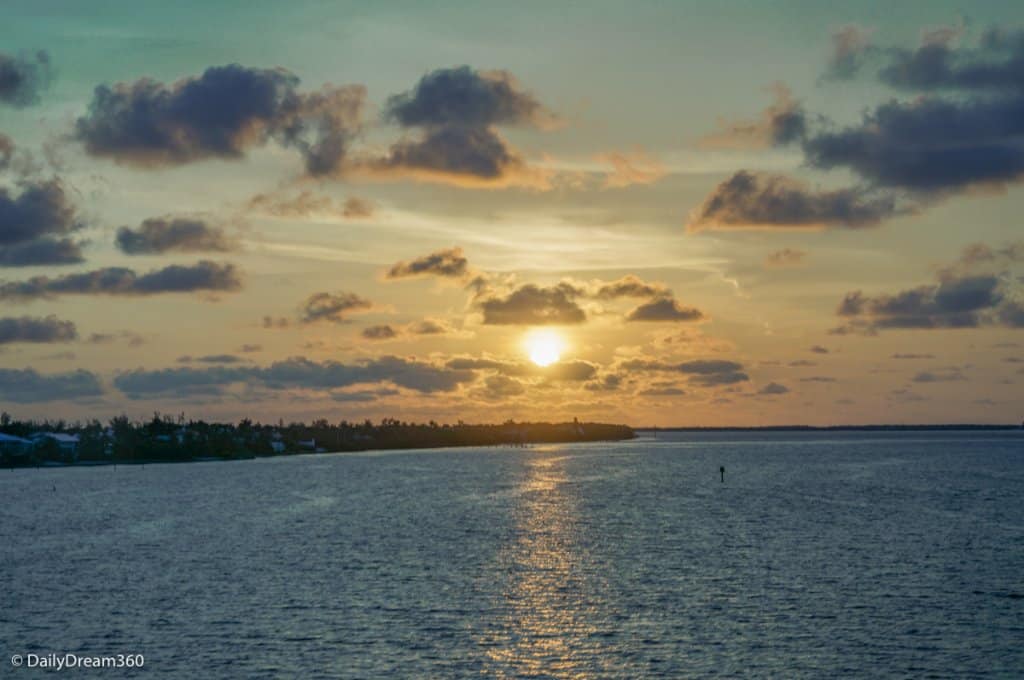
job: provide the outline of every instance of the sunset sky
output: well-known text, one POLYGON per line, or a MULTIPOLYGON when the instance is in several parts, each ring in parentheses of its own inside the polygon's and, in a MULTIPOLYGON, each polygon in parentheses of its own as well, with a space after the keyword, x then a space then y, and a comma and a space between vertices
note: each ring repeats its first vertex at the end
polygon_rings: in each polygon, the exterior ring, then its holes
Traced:
POLYGON ((20 417, 82 418, 167 412, 207 418, 483 421, 584 419, 645 425, 734 425, 1020 421, 1024 362, 1024 19, 1018 2, 847 2, 841 11, 819 2, 604 3, 48 2, 5 2, 0 23, 0 408, 20 417))

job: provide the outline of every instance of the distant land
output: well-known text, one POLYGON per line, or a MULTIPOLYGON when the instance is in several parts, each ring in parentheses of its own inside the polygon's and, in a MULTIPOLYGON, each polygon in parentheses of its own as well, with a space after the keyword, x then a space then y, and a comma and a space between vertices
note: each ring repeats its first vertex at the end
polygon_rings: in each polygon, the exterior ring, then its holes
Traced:
POLYGON ((440 424, 433 421, 423 424, 384 419, 380 423, 316 420, 311 423, 263 424, 246 419, 236 423, 214 423, 156 414, 149 421, 132 421, 124 416, 113 418, 106 425, 96 420, 84 423, 20 421, 3 412, 0 416, 0 465, 7 467, 27 467, 43 465, 103 464, 240 459, 308 453, 331 453, 389 449, 413 449, 472 446, 524 446, 528 444, 623 440, 635 437, 633 429, 625 425, 586 422, 538 423, 507 421, 501 424, 440 424))
POLYGON ((792 431, 942 431, 965 430, 999 431, 1024 429, 1024 424, 885 424, 817 426, 803 425, 757 426, 706 427, 699 426, 641 427, 633 428, 638 432, 753 432, 792 431))

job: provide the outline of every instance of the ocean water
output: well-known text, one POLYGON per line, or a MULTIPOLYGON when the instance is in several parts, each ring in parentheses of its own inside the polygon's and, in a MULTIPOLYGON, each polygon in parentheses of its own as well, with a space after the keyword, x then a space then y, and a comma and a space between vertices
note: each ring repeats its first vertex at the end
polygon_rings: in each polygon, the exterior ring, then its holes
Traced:
POLYGON ((618 443, 305 456, 236 462, 0 471, 0 677, 36 677, 48 673, 10 665, 11 654, 144 655, 144 670, 74 671, 72 677, 278 678, 615 677, 1024 677, 1024 432, 966 433, 876 433, 678 434, 618 443))

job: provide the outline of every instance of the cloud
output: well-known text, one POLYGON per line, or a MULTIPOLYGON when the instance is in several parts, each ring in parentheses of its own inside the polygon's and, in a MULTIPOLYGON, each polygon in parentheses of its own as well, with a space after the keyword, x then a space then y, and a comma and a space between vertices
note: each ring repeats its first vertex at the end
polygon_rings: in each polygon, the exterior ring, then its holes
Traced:
POLYGON ((804 360, 796 360, 788 363, 787 365, 790 367, 812 367, 817 365, 817 363, 812 361, 804 360))
POLYGON ((0 369, 0 400, 12 403, 33 403, 93 397, 103 394, 103 389, 96 375, 84 370, 45 375, 30 368, 24 369, 0 369))
POLYGON ((53 71, 49 54, 45 51, 41 50, 34 53, 23 53, 16 56, 0 53, 0 103, 18 108, 22 108, 38 103, 41 92, 48 88, 53 78, 53 71))
POLYGON ((168 395, 189 395, 197 390, 212 392, 234 385, 247 384, 275 391, 301 389, 319 391, 339 389, 360 384, 389 383, 425 394, 454 391, 461 385, 472 381, 476 375, 471 371, 450 369, 425 362, 393 356, 384 356, 351 364, 329 361, 319 362, 300 357, 275 362, 265 367, 250 366, 240 367, 232 366, 186 367, 151 370, 138 369, 120 374, 114 380, 114 386, 133 399, 157 398, 168 395))
POLYGON ((392 326, 384 324, 367 327, 361 333, 362 337, 370 340, 381 341, 394 339, 399 336, 399 332, 395 330, 392 326))
POLYGON ((526 392, 526 387, 518 380, 500 374, 486 377, 483 382, 485 389, 478 393, 482 398, 490 400, 500 400, 521 395, 526 392))
POLYGON ((892 196, 861 189, 816 190, 787 176, 741 170, 718 186, 691 217, 687 228, 692 231, 711 229, 782 229, 793 228, 816 229, 840 227, 859 228, 875 226, 886 218, 907 213, 909 209, 899 207, 892 196))
POLYGON ((358 390, 352 391, 332 392, 330 396, 332 400, 343 403, 347 402, 364 403, 377 401, 383 398, 400 394, 399 390, 388 388, 380 388, 372 390, 358 390))
POLYGON ((457 247, 437 251, 409 261, 400 261, 389 268, 385 275, 387 279, 397 279, 432 276, 446 278, 460 279, 465 277, 470 273, 468 260, 464 255, 462 249, 457 247))
POLYGON ((217 263, 203 260, 192 266, 172 265, 140 275, 128 268, 112 267, 57 277, 39 276, 20 282, 0 282, 0 300, 19 302, 52 298, 64 295, 91 295, 144 296, 168 293, 195 292, 234 292, 241 288, 240 274, 233 264, 217 263))
POLYGON ((8 136, 0 132, 0 171, 6 170, 10 165, 15 153, 15 146, 12 139, 8 136))
POLYGON ((178 358, 177 363, 192 363, 215 364, 232 364, 241 363, 247 360, 235 355, 229 354, 218 354, 214 355, 207 355, 195 357, 187 355, 178 358))
POLYGON ((882 52, 884 64, 878 74, 879 79, 891 87, 913 91, 954 90, 969 91, 997 91, 1020 88, 1024 78, 1024 31, 993 28, 985 31, 976 47, 957 47, 955 43, 964 28, 960 26, 943 28, 924 35, 922 42, 916 49, 889 48, 882 52))
POLYGON ((262 345, 256 344, 243 344, 238 350, 239 352, 244 353, 253 353, 262 351, 262 345))
POLYGON ((301 218, 317 216, 340 217, 346 219, 356 219, 372 217, 377 207, 372 201, 352 196, 339 205, 332 197, 316 194, 311 191, 305 190, 292 197, 275 193, 264 193, 255 195, 249 200, 248 209, 277 217, 290 218, 301 218))
POLYGON ((765 266, 770 268, 793 267, 802 264, 807 255, 806 251, 789 248, 784 248, 768 255, 765 259, 765 266))
POLYGON ((789 388, 781 384, 774 382, 770 382, 759 390, 757 394, 762 395, 778 395, 790 392, 789 388))
POLYGON ((141 336, 130 331, 122 331, 118 333, 92 333, 85 341, 90 344, 104 344, 111 343, 118 339, 123 339, 131 346, 140 346, 145 344, 145 339, 141 336))
POLYGON ((407 332, 414 335, 448 335, 457 333, 457 330, 445 321, 427 318, 422 320, 410 323, 406 327, 407 332))
POLYGON ((664 177, 668 171, 664 164, 644 151, 638 149, 631 152, 611 152, 599 154, 595 158, 598 162, 608 164, 612 170, 605 175, 603 187, 609 189, 622 188, 634 185, 643 185, 654 184, 664 177))
POLYGON ((844 80, 854 77, 859 71, 870 48, 870 31, 856 25, 845 25, 834 31, 832 35, 832 42, 833 50, 827 65, 825 77, 829 79, 844 80))
POLYGON ((342 215, 348 219, 367 218, 372 217, 376 210, 375 204, 370 200, 357 197, 350 197, 345 200, 343 207, 342 215))
POLYGON ((79 243, 75 243, 66 237, 84 226, 60 181, 55 179, 46 181, 24 182, 18 195, 13 195, 5 188, 0 187, 0 266, 21 266, 54 265, 77 263, 83 260, 79 243))
POLYGON ((299 78, 283 69, 260 69, 233 64, 208 68, 201 76, 189 76, 169 85, 149 79, 96 87, 87 114, 76 121, 75 136, 90 155, 110 158, 116 162, 146 168, 180 165, 215 158, 232 160, 243 158, 248 150, 274 140, 284 146, 298 149, 304 159, 308 175, 320 176, 336 172, 343 163, 351 139, 357 134, 365 90, 362 86, 328 87, 309 93, 298 92, 299 78))
POLYGON ((789 88, 781 83, 775 83, 769 88, 775 97, 773 103, 763 111, 757 120, 729 122, 719 121, 720 130, 703 138, 700 145, 706 148, 764 148, 789 144, 801 140, 805 134, 807 127, 806 115, 799 103, 794 99, 789 88))
POLYGON ((962 381, 967 380, 966 376, 958 369, 954 368, 940 372, 930 372, 926 371, 917 373, 911 380, 916 383, 926 383, 945 382, 962 381))
POLYGON ((424 75, 412 90, 390 97, 384 109, 384 118, 406 129, 421 129, 419 137, 403 139, 395 143, 384 157, 370 160, 365 168, 380 174, 405 174, 424 179, 459 184, 506 186, 512 184, 544 187, 547 183, 542 173, 528 168, 524 160, 495 130, 497 125, 516 125, 543 128, 554 122, 554 116, 531 94, 523 90, 507 71, 478 71, 467 66, 436 70, 424 75))
POLYGON ((890 356, 892 359, 905 360, 935 359, 935 356, 931 354, 903 353, 896 353, 890 356))
POLYGON ((814 345, 809 348, 810 352, 818 354, 827 354, 831 352, 828 348, 821 345, 814 345))
POLYGON ((51 315, 43 318, 38 318, 25 316, 0 318, 0 345, 14 343, 47 343, 68 342, 78 339, 77 328, 73 322, 61 320, 55 316, 51 315))
POLYGON ((662 297, 640 305, 634 309, 626 316, 626 320, 632 322, 656 322, 669 321, 684 322, 699 321, 705 319, 705 315, 698 309, 691 307, 685 307, 672 297, 662 297))
POLYGON ((85 261, 81 248, 81 243, 65 238, 57 239, 45 237, 12 245, 0 247, 0 267, 19 267, 78 264, 85 261))
POLYGON ((682 396, 686 394, 686 391, 680 388, 674 387, 662 387, 658 388, 650 388, 642 390, 637 393, 641 396, 648 397, 667 397, 682 396))
POLYGON ((906 290, 890 295, 867 296, 861 291, 848 292, 838 307, 837 314, 847 320, 847 326, 840 327, 839 331, 871 333, 886 329, 916 329, 973 328, 987 326, 1024 327, 1024 315, 1017 317, 1022 305, 1013 296, 1011 279, 994 274, 958 275, 942 271, 938 283, 906 290))
POLYGON ((425 127, 457 125, 471 128, 498 124, 546 127, 554 118, 533 95, 522 90, 512 75, 506 71, 478 71, 467 66, 435 70, 423 76, 413 90, 390 97, 385 108, 385 117, 404 127, 425 127))
POLYGON ((477 300, 476 304, 483 314, 483 323, 487 325, 567 325, 584 323, 586 315, 575 299, 579 294, 579 290, 568 284, 563 283, 543 288, 534 284, 524 284, 505 295, 493 294, 487 295, 477 300))
POLYGON ((838 381, 835 378, 827 376, 812 376, 808 377, 800 378, 800 382, 813 383, 834 383, 838 381))
POLYGON ((622 363, 621 368, 625 370, 640 371, 673 372, 684 374, 690 376, 690 381, 700 385, 707 386, 728 385, 748 381, 749 377, 743 370, 743 365, 737 362, 726 360, 692 360, 679 363, 670 363, 661 361, 645 359, 633 359, 622 363))
MULTIPOLYGON (((867 56, 883 63, 877 77, 883 83, 916 96, 906 101, 892 99, 864 113, 860 123, 842 128, 829 127, 805 138, 804 149, 807 164, 825 170, 837 168, 850 170, 874 187, 902 190, 922 200, 933 199, 981 186, 1003 187, 1024 177, 1024 149, 1020 142, 1024 101, 1024 31, 987 30, 977 45, 960 47, 956 38, 963 27, 945 27, 925 33, 920 47, 909 49, 898 47, 861 47, 856 53, 860 64, 867 56)), ((847 76, 859 69, 846 69, 847 76)))
POLYGON ((479 371, 493 371, 502 375, 517 377, 526 377, 541 378, 558 381, 588 381, 598 373, 598 365, 582 360, 573 360, 563 361, 544 367, 516 362, 489 358, 457 357, 448 360, 445 366, 450 369, 456 370, 479 371))
POLYGON ((372 302, 354 293, 344 292, 333 294, 325 292, 312 294, 304 303, 301 312, 301 319, 303 323, 311 323, 321 321, 330 321, 336 323, 343 323, 347 321, 345 315, 349 313, 370 310, 373 306, 372 302))
POLYGON ((630 274, 614 281, 599 283, 591 295, 598 300, 610 300, 623 297, 650 298, 670 295, 671 291, 661 283, 647 282, 634 275, 630 274))
POLYGON ((145 219, 136 230, 126 226, 119 228, 116 237, 116 243, 119 249, 130 255, 154 254, 170 252, 225 252, 233 250, 236 246, 221 228, 209 224, 203 219, 167 216, 169 217, 145 219))

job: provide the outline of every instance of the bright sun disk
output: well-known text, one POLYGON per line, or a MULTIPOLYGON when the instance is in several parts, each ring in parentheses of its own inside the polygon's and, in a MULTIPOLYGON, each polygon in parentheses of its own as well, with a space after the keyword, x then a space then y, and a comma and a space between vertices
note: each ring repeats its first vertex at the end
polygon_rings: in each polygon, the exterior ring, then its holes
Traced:
POLYGON ((545 367, 557 362, 560 358, 564 343, 561 337, 555 332, 548 330, 538 330, 530 333, 527 337, 525 343, 530 360, 538 366, 545 367))

